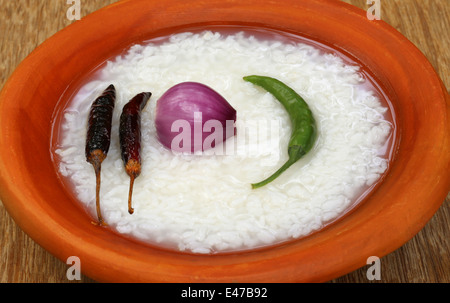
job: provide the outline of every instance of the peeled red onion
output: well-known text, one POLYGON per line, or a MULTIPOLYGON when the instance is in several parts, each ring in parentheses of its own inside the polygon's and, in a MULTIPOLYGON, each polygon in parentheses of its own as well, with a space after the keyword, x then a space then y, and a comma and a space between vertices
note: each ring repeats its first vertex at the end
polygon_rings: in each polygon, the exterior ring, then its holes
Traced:
POLYGON ((172 87, 161 96, 156 105, 156 115, 155 120, 157 136, 159 140, 165 147, 177 152, 186 152, 191 153, 199 151, 203 151, 216 146, 235 134, 236 110, 219 94, 209 87, 203 84, 195 82, 183 82, 172 87))

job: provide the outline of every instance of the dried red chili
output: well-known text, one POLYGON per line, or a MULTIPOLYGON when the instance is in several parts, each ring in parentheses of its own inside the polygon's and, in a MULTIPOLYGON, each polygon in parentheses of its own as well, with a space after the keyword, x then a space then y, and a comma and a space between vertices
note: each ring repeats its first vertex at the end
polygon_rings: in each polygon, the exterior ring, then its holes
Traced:
POLYGON ((144 92, 137 95, 128 102, 124 107, 120 118, 119 133, 121 152, 122 159, 127 173, 130 177, 130 184, 128 202, 128 210, 131 215, 134 211, 132 204, 132 196, 134 181, 141 173, 141 158, 140 154, 141 148, 141 113, 151 96, 151 92, 144 92))
POLYGON ((93 165, 96 176, 96 204, 98 220, 98 225, 106 225, 101 214, 100 203, 100 196, 101 164, 106 157, 109 149, 111 138, 111 128, 113 112, 115 104, 116 93, 114 85, 110 85, 104 91, 93 103, 89 114, 87 135, 85 152, 87 161, 93 165))

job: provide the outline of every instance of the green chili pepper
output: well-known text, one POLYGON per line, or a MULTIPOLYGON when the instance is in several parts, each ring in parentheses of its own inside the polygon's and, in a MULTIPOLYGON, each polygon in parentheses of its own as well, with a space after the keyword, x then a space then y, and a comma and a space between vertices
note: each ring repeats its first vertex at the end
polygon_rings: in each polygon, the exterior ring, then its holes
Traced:
POLYGON ((316 127, 314 118, 310 109, 302 97, 297 94, 294 90, 278 80, 273 78, 263 76, 251 75, 243 78, 244 80, 260 86, 269 92, 284 106, 288 113, 292 124, 292 132, 289 143, 288 150, 288 159, 284 165, 268 178, 258 183, 252 184, 253 189, 261 187, 269 183, 275 179, 303 156, 309 152, 312 148, 316 139, 316 127))

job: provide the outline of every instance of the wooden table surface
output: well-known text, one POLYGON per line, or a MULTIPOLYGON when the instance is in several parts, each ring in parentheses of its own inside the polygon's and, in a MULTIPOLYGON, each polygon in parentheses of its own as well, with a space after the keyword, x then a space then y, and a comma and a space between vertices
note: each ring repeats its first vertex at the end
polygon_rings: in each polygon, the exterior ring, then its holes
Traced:
MULTIPOLYGON (((66 13, 71 5, 65 0, 47 0, 43 1, 29 0, 0 0, 0 89, 20 62, 41 43, 56 32, 74 22, 67 19, 66 13)), ((402 282, 450 282, 450 194, 439 210, 421 231, 402 247, 381 259, 381 282, 393 283, 402 282)), ((449 0, 380 0, 381 8, 381 19, 393 26, 410 40, 424 53, 441 77, 446 87, 450 88, 450 75, 449 70, 450 50, 450 4, 449 0)), ((0 282, 23 282, 27 283, 70 282, 66 277, 67 265, 54 257, 29 238, 14 222, 0 201, 0 282)), ((81 17, 116 1, 112 0, 80 0, 81 17)), ((372 282, 365 278, 369 265, 330 282, 372 282)), ((365 10, 370 6, 366 0, 344 0, 365 10)), ((96 282, 88 277, 83 276, 79 282, 96 282)))

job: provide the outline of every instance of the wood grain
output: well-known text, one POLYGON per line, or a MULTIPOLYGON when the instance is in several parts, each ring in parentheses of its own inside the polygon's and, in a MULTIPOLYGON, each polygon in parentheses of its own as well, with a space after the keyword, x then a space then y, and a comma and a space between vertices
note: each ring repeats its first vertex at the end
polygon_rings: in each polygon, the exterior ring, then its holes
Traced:
MULTIPOLYGON (((48 0, 44 1, 28 0, 0 0, 0 88, 23 59, 48 37, 75 21, 68 20, 66 16, 67 9, 71 6, 66 0, 48 0)), ((401 282, 450 282, 450 194, 437 213, 417 235, 399 249, 381 259, 381 280, 376 282, 396 283, 401 282)), ((450 87, 449 63, 450 59, 450 37, 448 33, 450 16, 450 5, 448 0, 381 0, 381 18, 394 27, 418 47, 429 60, 440 76, 447 88, 450 87)), ((18 282, 33 283, 47 283, 51 282, 64 283, 71 282, 66 277, 67 265, 54 257, 29 238, 14 222, 0 202, 0 283, 14 283, 18 282)), ((366 277, 368 266, 331 281, 337 283, 357 282, 364 283, 371 282, 366 277)), ((115 0, 81 0, 81 13, 82 17, 100 8, 115 2, 115 0)), ((344 0, 346 2, 366 10, 370 6, 366 0, 344 0)), ((76 282, 96 282, 83 275, 81 280, 76 282)))

